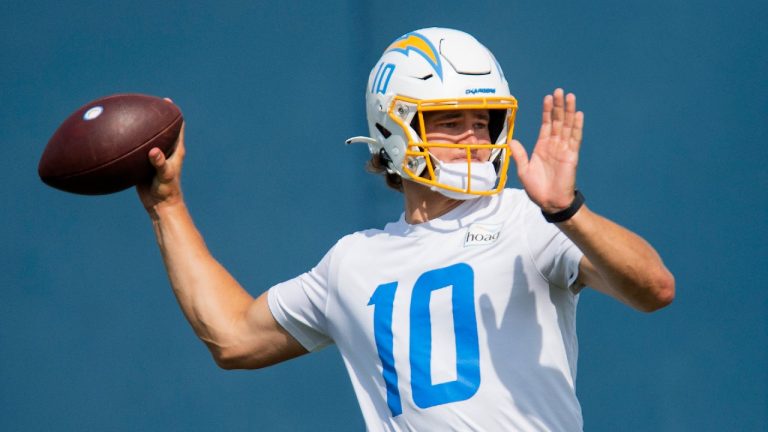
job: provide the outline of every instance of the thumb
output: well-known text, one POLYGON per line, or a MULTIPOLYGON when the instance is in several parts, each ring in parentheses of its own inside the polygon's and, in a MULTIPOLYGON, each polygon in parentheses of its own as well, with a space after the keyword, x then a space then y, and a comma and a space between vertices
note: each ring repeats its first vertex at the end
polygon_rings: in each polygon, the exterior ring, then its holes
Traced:
POLYGON ((163 152, 158 147, 154 147, 148 152, 148 157, 149 161, 152 165, 157 171, 160 174, 165 168, 167 160, 163 152))
POLYGON ((517 168, 518 176, 522 176, 527 169, 529 160, 527 152, 520 142, 516 140, 512 140, 510 147, 511 156, 513 159, 517 168))
POLYGON ((156 170, 156 176, 161 182, 165 182, 169 181, 173 176, 167 159, 162 150, 155 147, 150 150, 148 156, 149 160, 152 165, 156 170))

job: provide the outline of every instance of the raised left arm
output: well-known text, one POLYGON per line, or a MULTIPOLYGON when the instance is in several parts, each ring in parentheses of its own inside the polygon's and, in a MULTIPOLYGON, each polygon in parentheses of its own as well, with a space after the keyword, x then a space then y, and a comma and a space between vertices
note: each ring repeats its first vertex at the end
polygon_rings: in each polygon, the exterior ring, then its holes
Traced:
MULTIPOLYGON (((585 255, 580 264, 578 282, 611 296, 639 310, 651 312, 667 305, 674 299, 675 285, 674 278, 664 265, 657 252, 641 237, 582 206, 571 218, 556 224, 580 249, 585 255)), ((545 97, 543 105, 542 124, 537 142, 530 159, 522 145, 517 141, 513 141, 510 146, 517 168, 519 178, 529 197, 546 213, 556 213, 569 207, 574 198, 579 149, 581 144, 584 119, 583 113, 576 111, 576 97, 572 94, 564 95, 563 89, 557 89, 553 94, 545 97)))

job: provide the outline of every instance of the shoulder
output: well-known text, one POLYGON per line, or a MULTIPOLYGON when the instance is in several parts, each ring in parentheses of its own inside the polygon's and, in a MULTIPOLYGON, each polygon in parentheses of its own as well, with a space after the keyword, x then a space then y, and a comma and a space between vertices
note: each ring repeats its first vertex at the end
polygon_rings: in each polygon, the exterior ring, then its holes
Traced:
POLYGON ((382 241, 392 235, 389 231, 391 225, 396 225, 396 223, 386 225, 388 226, 384 229, 368 229, 355 232, 345 235, 337 241, 328 253, 335 257, 341 257, 349 255, 351 253, 356 253, 367 248, 372 244, 382 241))
POLYGON ((377 257, 390 235, 383 230, 375 229, 369 229, 348 234, 340 238, 327 252, 318 265, 312 271, 319 274, 332 286, 337 286, 341 274, 347 274, 351 271, 354 272, 361 264, 377 257))
POLYGON ((366 242, 374 241, 389 236, 387 229, 393 224, 388 224, 386 229, 368 229, 355 232, 346 235, 339 239, 334 247, 343 248, 352 248, 366 242))

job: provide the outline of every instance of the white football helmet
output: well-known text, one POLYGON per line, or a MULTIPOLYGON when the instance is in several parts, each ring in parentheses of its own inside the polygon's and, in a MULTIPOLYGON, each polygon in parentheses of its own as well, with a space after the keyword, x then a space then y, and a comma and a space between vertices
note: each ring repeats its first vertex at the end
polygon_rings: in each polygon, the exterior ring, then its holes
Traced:
POLYGON ((396 174, 406 179, 427 185, 432 189, 450 196, 458 194, 473 198, 500 192, 506 183, 509 160, 508 144, 512 137, 517 101, 511 94, 500 66, 490 51, 469 34, 447 28, 427 28, 404 34, 390 45, 370 73, 366 95, 367 115, 370 137, 352 137, 346 143, 366 142, 371 153, 380 155, 389 173, 396 174), (465 109, 489 110, 490 118, 489 129, 491 136, 491 144, 465 143, 430 143, 426 138, 423 115, 428 111, 461 110, 465 109), (432 147, 451 147, 466 150, 467 158, 466 172, 471 172, 471 149, 489 148, 497 179, 490 187, 473 188, 469 178, 459 187, 439 182, 438 177, 440 166, 429 152, 432 147))

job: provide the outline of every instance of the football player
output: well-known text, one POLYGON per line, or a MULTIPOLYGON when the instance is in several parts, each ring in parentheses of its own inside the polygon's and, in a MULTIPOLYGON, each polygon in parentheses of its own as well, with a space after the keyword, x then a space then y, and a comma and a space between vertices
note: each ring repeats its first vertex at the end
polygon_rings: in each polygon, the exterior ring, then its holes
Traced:
POLYGON ((589 210, 576 186, 576 172, 585 116, 576 110, 576 97, 559 89, 544 98, 540 133, 530 158, 521 144, 512 139, 517 103, 493 54, 472 36, 452 29, 432 28, 414 31, 394 40, 371 71, 365 94, 370 136, 349 138, 348 143, 365 143, 372 154, 368 169, 382 174, 390 186, 403 194, 404 210, 400 218, 384 227, 351 234, 338 241, 313 270, 273 287, 254 300, 209 253, 184 203, 179 182, 184 153, 183 131, 176 152, 168 160, 155 148, 148 156, 158 172, 152 184, 138 186, 140 198, 151 216, 173 289, 188 320, 222 368, 261 368, 335 343, 344 360, 369 431, 419 431, 582 430, 582 417, 574 386, 577 355, 575 313, 580 290, 586 285, 644 312, 669 305, 674 296, 674 279, 654 249, 639 236, 589 210), (508 159, 513 158, 523 190, 505 189, 508 159))

